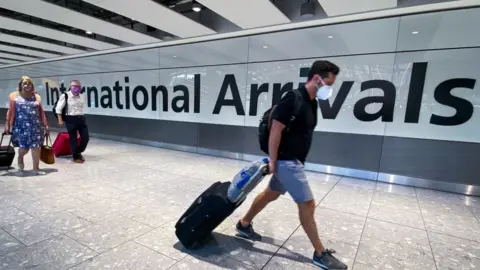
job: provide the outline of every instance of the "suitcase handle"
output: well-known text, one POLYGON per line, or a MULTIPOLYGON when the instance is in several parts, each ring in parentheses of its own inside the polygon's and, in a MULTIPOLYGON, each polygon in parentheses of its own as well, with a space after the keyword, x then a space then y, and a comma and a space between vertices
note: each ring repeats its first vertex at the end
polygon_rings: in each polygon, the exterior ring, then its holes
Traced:
POLYGON ((3 132, 1 137, 0 140, 0 153, 2 150, 2 145, 4 138, 4 136, 10 136, 10 139, 8 145, 6 147, 5 151, 8 151, 9 146, 12 145, 12 135, 6 132, 6 131, 4 132, 3 132))
POLYGON ((267 164, 265 164, 261 166, 262 174, 264 176, 268 175, 269 173, 269 165, 267 164))

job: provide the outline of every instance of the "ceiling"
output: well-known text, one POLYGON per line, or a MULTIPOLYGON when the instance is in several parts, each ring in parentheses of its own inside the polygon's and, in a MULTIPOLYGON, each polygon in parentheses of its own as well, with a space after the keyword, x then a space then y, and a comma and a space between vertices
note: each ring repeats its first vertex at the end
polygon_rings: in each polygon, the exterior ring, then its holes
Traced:
POLYGON ((134 0, 0 0, 0 66, 92 51, 159 42, 191 37, 215 34, 274 25, 310 20, 363 12, 452 1, 456 0, 298 0, 134 0))

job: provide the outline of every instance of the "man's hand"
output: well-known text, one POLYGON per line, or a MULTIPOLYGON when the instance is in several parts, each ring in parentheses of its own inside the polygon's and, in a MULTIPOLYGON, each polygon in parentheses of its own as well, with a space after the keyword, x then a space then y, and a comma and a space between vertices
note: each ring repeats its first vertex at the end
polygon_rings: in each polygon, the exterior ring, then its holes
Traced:
POLYGON ((11 133, 10 130, 10 126, 7 124, 5 127, 5 132, 6 134, 10 134, 11 133))
POLYGON ((276 171, 276 161, 270 161, 269 163, 268 174, 274 174, 276 171))
POLYGON ((58 121, 59 126, 63 126, 64 124, 63 120, 59 118, 58 121))

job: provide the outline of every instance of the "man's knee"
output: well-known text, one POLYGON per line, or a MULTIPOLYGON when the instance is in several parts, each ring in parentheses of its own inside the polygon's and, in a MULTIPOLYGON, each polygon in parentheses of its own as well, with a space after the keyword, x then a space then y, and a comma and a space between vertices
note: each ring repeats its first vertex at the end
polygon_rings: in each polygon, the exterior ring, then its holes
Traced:
POLYGON ((315 200, 311 199, 313 200, 305 201, 307 202, 298 203, 299 211, 301 214, 304 213, 313 213, 314 210, 316 206, 315 201, 315 200))

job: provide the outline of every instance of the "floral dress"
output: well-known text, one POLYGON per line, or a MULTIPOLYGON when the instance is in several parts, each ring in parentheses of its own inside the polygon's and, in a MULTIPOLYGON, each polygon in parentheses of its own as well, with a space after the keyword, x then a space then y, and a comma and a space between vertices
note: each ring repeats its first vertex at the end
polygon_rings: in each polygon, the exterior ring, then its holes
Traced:
POLYGON ((35 95, 29 98, 24 98, 18 93, 15 98, 15 117, 12 132, 13 137, 12 142, 17 146, 21 148, 39 148, 43 145, 45 130, 42 124, 42 119, 40 111, 40 105, 35 95))

